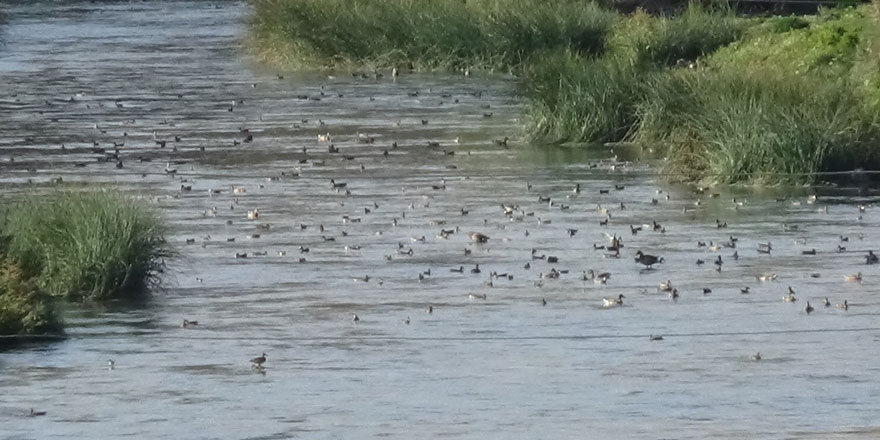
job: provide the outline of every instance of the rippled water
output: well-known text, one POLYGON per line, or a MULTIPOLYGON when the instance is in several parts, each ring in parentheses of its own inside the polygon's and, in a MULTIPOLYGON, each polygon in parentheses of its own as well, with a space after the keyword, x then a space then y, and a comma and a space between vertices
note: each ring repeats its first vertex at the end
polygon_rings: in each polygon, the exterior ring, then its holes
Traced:
POLYGON ((533 150, 516 137, 523 109, 514 81, 503 77, 404 76, 398 80, 298 74, 281 77, 250 62, 241 48, 247 7, 239 2, 65 2, 12 3, 0 56, 0 181, 7 195, 60 176, 66 182, 112 182, 156 204, 168 218, 181 254, 163 288, 142 304, 70 306, 65 314, 70 338, 62 342, 20 347, 0 354, 0 438, 415 438, 879 438, 877 266, 865 266, 864 255, 880 238, 873 192, 861 188, 822 190, 816 203, 808 203, 809 188, 694 194, 693 189, 663 186, 646 165, 616 161, 608 150, 533 150), (639 249, 665 258, 656 270, 642 271, 631 257, 639 249), (622 258, 604 258, 605 232, 623 236, 622 258), (99 162, 93 148, 112 149, 119 142, 123 168, 99 162), (582 270, 611 271, 607 285, 581 280, 582 270), (723 242, 739 237, 737 250, 699 248, 697 241, 723 242), (681 294, 675 303, 656 287, 668 278, 681 294), (247 360, 265 351, 269 357, 264 371, 253 370, 247 360), (602 308, 602 298, 625 294, 623 307, 602 308), (492 237, 485 245, 472 244, 466 234, 477 230, 492 237), (316 135, 329 132, 340 153, 331 153, 316 135), (849 311, 821 306, 825 296, 833 303, 849 300, 849 311), (629 230, 656 220, 666 232, 629 230), (772 255, 758 255, 755 243, 772 241, 772 255), (609 224, 601 227, 598 205, 612 210, 609 224), (351 194, 332 190, 329 179, 346 182, 351 194), (863 283, 844 283, 844 274, 863 272, 863 283), (501 203, 521 206, 512 219, 504 215, 501 203), (797 303, 781 301, 789 285, 797 292, 797 303), (553 268, 565 271, 558 279, 539 278, 553 268), (777 273, 776 281, 758 282, 756 275, 777 273), (44 417, 26 417, 30 407, 48 412, 44 417), (441 229, 459 229, 446 240, 436 236, 441 229), (196 328, 180 328, 182 319, 199 320, 196 328), (512 136, 509 150, 491 141, 512 136), (712 261, 721 254, 724 270, 716 273, 712 261), (803 308, 807 299, 818 309, 808 317, 803 308), (247 221, 247 210, 259 209, 259 220, 247 221), (490 279, 493 270, 513 277, 490 279), (717 230, 716 218, 730 226, 717 230), (764 360, 749 360, 759 350, 764 360))

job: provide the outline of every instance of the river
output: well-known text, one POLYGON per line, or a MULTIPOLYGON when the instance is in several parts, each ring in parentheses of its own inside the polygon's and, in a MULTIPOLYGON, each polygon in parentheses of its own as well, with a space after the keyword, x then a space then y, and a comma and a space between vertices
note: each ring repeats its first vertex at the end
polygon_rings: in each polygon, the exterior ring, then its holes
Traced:
POLYGON ((656 163, 631 161, 625 150, 532 148, 519 135, 527 103, 517 96, 517 80, 503 76, 404 75, 400 78, 275 72, 251 61, 244 48, 248 5, 238 1, 8 2, 0 64, 0 188, 9 196, 60 177, 66 183, 112 183, 156 206, 168 220, 179 255, 150 299, 138 304, 70 305, 64 310, 69 338, 61 342, 22 346, 0 353, 0 438, 506 438, 734 439, 745 438, 880 438, 878 265, 865 265, 865 253, 880 241, 875 192, 862 188, 711 189, 697 195, 692 188, 667 185, 656 176, 656 163), (645 270, 632 259, 637 249, 665 258, 654 270, 645 270), (122 167, 98 161, 94 148, 112 149, 119 144, 122 167), (605 258, 606 233, 622 236, 621 258, 605 258), (612 273, 606 285, 581 278, 587 269, 612 273), (681 295, 674 301, 657 287, 668 279, 681 295), (623 306, 604 308, 602 298, 624 294, 623 306), (249 359, 267 353, 265 369, 252 369, 249 359), (485 245, 470 242, 470 231, 491 237, 485 245), (848 300, 849 310, 822 306, 825 296, 834 304, 848 300), (663 230, 630 230, 656 220, 663 230), (862 272, 863 282, 844 282, 844 275, 862 272), (736 248, 709 248, 737 237, 736 248), (758 242, 774 247, 769 255, 756 252, 758 242), (781 300, 790 285, 797 302, 781 300), (197 320, 200 325, 181 328, 182 319, 197 320), (777 274, 774 281, 757 281, 761 274, 777 274), (500 205, 519 205, 510 217, 500 205), (257 220, 247 220, 248 210, 260 210, 257 220), (48 414, 28 418, 30 407, 48 414), (333 190, 330 179, 348 186, 333 190), (817 310, 805 314, 806 300, 817 310), (493 142, 508 137, 509 147, 493 142), (722 256, 721 272, 712 262, 722 256))

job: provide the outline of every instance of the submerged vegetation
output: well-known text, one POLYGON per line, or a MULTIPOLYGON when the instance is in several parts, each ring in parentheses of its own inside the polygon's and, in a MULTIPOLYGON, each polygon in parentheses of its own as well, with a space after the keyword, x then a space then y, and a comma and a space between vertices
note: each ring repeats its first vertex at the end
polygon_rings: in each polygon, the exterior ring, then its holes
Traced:
POLYGON ((0 255, 0 334, 37 333, 58 329, 59 325, 52 308, 52 297, 74 300, 130 299, 143 294, 170 254, 164 239, 164 229, 157 214, 130 197, 114 191, 58 191, 47 194, 33 194, 6 205, 0 226, 4 237, 0 255))
POLYGON ((253 22, 254 45, 267 61, 299 67, 502 69, 522 73, 531 111, 525 134, 535 143, 550 144, 628 141, 664 158, 665 175, 672 180, 729 183, 804 183, 817 181, 817 172, 880 167, 880 155, 873 146, 880 138, 880 71, 878 59, 880 28, 874 7, 866 6, 823 10, 812 16, 745 17, 724 6, 704 6, 694 3, 668 16, 653 16, 641 11, 626 16, 583 1, 489 0, 442 0, 431 3, 408 0, 259 0, 253 22))

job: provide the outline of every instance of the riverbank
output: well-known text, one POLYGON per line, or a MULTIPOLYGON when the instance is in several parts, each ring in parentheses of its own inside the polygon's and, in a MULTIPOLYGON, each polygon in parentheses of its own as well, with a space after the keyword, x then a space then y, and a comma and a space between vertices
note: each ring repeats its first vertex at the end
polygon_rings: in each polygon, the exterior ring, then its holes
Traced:
POLYGON ((708 9, 694 4, 672 16, 654 16, 641 12, 623 15, 581 2, 558 1, 538 9, 530 0, 502 2, 433 2, 429 8, 402 0, 388 0, 351 5, 346 1, 274 0, 257 2, 252 25, 252 47, 261 59, 279 67, 314 69, 408 70, 509 71, 523 76, 530 107, 525 134, 535 144, 586 144, 624 141, 637 143, 649 155, 663 159, 663 175, 673 181, 716 183, 813 183, 821 180, 818 172, 880 167, 880 155, 872 147, 880 138, 880 89, 876 58, 877 20, 873 6, 828 10, 812 16, 742 17, 725 8, 708 9))
POLYGON ((60 191, 31 194, 21 199, 6 202, 0 223, 0 262, 0 335, 58 333, 63 327, 54 306, 56 300, 82 301, 88 300, 130 299, 141 297, 163 269, 164 259, 172 256, 164 240, 164 228, 157 214, 130 197, 111 191, 60 191))

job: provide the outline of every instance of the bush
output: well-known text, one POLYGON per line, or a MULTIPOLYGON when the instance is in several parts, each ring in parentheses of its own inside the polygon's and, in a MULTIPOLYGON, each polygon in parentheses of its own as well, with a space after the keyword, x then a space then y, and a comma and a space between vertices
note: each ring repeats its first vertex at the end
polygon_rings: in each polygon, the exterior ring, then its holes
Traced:
POLYGON ((35 274, 36 285, 52 294, 74 299, 99 299, 132 297, 143 293, 170 254, 164 240, 164 228, 156 213, 129 197, 115 191, 69 192, 60 191, 44 195, 33 194, 8 209, 5 228, 10 237, 9 254, 19 262, 27 272, 35 274))

